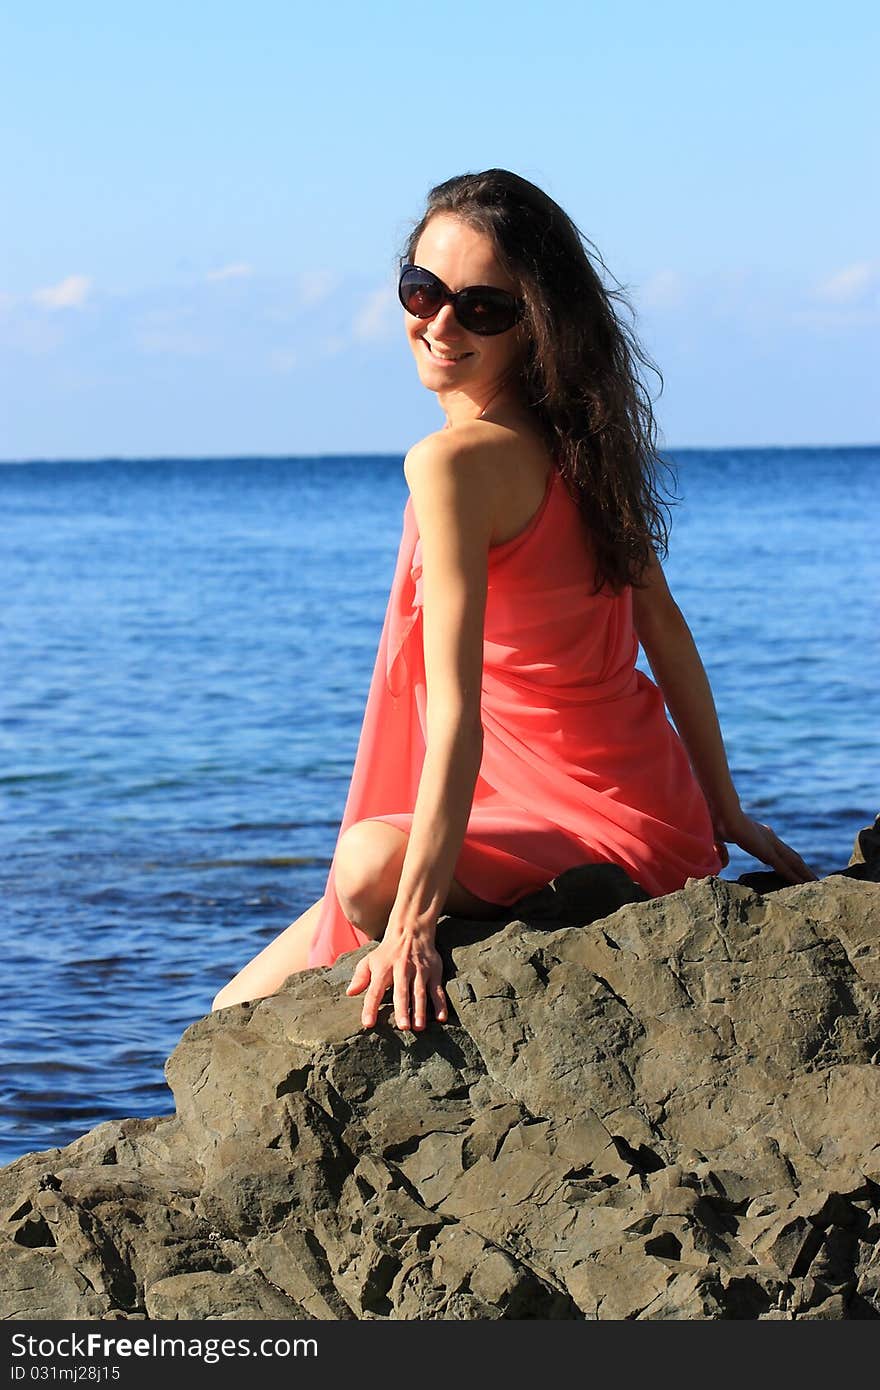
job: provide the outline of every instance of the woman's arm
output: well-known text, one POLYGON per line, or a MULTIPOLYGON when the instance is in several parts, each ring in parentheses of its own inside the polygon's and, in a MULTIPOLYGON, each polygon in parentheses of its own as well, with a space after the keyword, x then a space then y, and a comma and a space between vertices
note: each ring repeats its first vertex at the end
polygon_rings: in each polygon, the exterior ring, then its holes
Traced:
POLYGON ((694 772, 706 798, 714 821, 729 819, 740 812, 740 801, 730 771, 710 684, 687 622, 669 590, 660 563, 654 558, 645 575, 649 587, 643 589, 633 588, 633 615, 636 632, 666 704, 688 753, 694 772))
POLYGON ((770 827, 751 820, 742 809, 730 771, 711 688, 689 626, 669 590, 661 567, 655 555, 645 574, 647 588, 633 588, 633 612, 635 629, 665 702, 688 753, 695 774, 708 803, 718 844, 734 843, 772 867, 791 883, 817 878, 798 854, 777 837, 770 827))
POLYGON ((427 745, 397 894, 381 944, 359 963, 348 992, 360 993, 369 982, 362 1015, 364 1026, 373 1027, 383 995, 392 979, 397 1026, 423 1028, 426 1022, 426 1001, 429 994, 438 1018, 445 1016, 441 961, 434 948, 437 921, 446 901, 465 834, 482 757, 481 690, 489 547, 494 521, 492 458, 486 447, 441 431, 428 437, 408 453, 404 468, 416 517, 422 552, 422 626, 427 692, 427 745))

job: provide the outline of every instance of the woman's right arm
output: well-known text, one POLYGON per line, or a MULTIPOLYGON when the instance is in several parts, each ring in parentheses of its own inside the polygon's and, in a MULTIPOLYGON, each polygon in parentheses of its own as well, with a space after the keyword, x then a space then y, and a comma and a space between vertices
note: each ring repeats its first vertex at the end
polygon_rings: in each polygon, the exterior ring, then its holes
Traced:
POLYGON ((733 843, 776 870, 791 883, 813 880, 818 877, 795 851, 776 836, 770 827, 755 821, 743 811, 731 775, 710 684, 688 625, 669 590, 656 555, 645 573, 646 588, 632 588, 635 630, 666 704, 687 751, 696 777, 708 803, 717 842, 733 843))

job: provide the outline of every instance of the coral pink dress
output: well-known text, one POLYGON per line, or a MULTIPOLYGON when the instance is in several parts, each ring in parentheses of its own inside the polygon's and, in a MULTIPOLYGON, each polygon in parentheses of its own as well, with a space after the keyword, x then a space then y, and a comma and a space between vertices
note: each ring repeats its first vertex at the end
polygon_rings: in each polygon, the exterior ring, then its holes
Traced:
MULTIPOLYGON (((483 756, 465 836, 454 875, 471 893, 498 904, 510 904, 576 865, 597 861, 617 863, 653 897, 682 888, 687 880, 720 872, 721 866, 707 804, 656 683, 635 666, 640 646, 633 625, 632 588, 591 594, 594 557, 576 503, 554 465, 541 504, 523 532, 489 550, 482 689, 483 756)), ((421 627, 421 550, 412 499, 404 507, 402 536, 339 835, 360 819, 379 819, 409 832, 425 750, 426 686, 421 627)), ((369 941, 343 914, 334 887, 334 854, 308 965, 326 965, 369 941)))

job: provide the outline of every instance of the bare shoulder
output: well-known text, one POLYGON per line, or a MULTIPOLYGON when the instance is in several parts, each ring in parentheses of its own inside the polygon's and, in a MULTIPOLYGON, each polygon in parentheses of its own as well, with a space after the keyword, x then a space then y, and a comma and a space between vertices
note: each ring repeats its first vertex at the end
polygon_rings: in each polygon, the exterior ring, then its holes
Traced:
POLYGON ((423 511, 434 510, 440 493, 456 499, 462 523, 476 514, 488 525, 486 540, 489 545, 507 530, 517 530, 542 497, 549 457, 543 444, 530 432, 478 419, 427 435, 408 451, 404 464, 404 472, 418 515, 421 497, 423 511))
POLYGON ((410 487, 420 484, 425 477, 441 476, 455 472, 485 481, 485 476, 491 472, 492 460, 497 456, 493 438, 486 431, 472 426, 479 426, 484 422, 476 421, 451 429, 441 429, 429 434, 412 446, 407 453, 404 462, 404 472, 410 487))
POLYGON ((650 559, 641 576, 642 587, 632 587, 633 620, 637 631, 640 635, 648 633, 652 623, 656 623, 672 615, 677 606, 668 586, 663 569, 653 547, 651 547, 650 559))
POLYGON ((494 488, 491 471, 484 448, 471 439, 462 438, 458 431, 441 430, 426 437, 410 448, 404 462, 404 472, 409 489, 418 529, 426 556, 438 551, 445 555, 470 553, 474 558, 488 551, 494 523, 494 488))

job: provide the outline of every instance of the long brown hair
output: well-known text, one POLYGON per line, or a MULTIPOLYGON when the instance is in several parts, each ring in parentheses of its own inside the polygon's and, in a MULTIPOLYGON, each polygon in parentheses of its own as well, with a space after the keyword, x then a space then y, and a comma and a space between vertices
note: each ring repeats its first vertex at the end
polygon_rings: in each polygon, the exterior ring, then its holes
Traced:
POLYGON ((660 497, 657 468, 673 469, 656 451, 656 426, 648 393, 638 374, 637 360, 663 379, 615 308, 620 303, 636 318, 623 292, 605 287, 586 247, 592 247, 598 264, 610 275, 601 256, 557 203, 535 185, 508 170, 492 169, 449 179, 430 190, 424 215, 408 236, 402 260, 413 261, 417 243, 431 216, 449 212, 491 238, 499 261, 520 287, 528 343, 521 383, 522 393, 582 514, 596 554, 596 592, 606 583, 617 593, 629 583, 639 587, 653 547, 665 557, 668 545, 667 503, 660 497))

